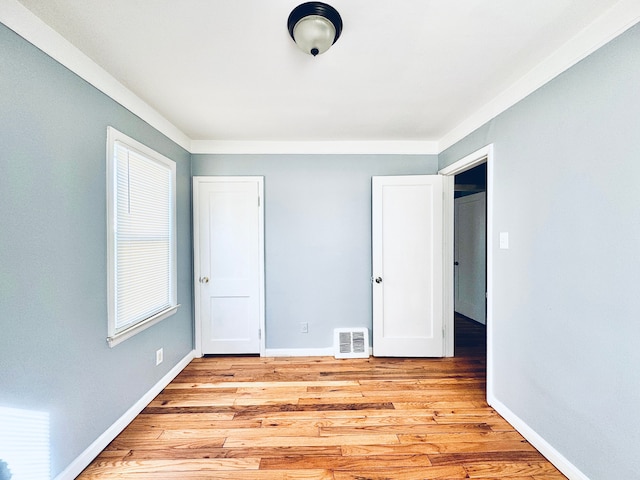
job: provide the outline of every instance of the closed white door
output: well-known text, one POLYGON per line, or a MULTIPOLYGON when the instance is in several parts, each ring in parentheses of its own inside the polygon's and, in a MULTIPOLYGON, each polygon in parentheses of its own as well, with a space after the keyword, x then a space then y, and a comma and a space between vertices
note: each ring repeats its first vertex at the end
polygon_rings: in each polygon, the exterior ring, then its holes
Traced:
POLYGON ((372 193, 373 307, 373 355, 378 356, 441 357, 444 351, 443 322, 443 270, 442 260, 443 238, 443 201, 442 176, 388 176, 372 178, 372 193))
POLYGON ((454 246, 455 267, 454 272, 455 296, 455 311, 482 324, 486 324, 486 195, 484 191, 474 194, 454 199, 454 219, 455 223, 454 246))
POLYGON ((194 259, 196 314, 196 347, 200 354, 246 354, 263 352, 262 330, 264 322, 263 211, 262 201, 263 177, 194 177, 194 259))

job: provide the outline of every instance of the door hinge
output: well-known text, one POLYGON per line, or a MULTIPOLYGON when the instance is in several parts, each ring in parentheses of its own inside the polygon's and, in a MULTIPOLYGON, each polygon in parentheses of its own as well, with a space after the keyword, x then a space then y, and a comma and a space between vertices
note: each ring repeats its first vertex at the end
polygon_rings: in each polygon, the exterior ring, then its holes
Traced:
POLYGON ((260 341, 262 337, 262 333, 260 328, 258 331, 258 338, 260 341))
POLYGON ((260 207, 261 203, 261 198, 262 197, 258 196, 258 207, 260 207))

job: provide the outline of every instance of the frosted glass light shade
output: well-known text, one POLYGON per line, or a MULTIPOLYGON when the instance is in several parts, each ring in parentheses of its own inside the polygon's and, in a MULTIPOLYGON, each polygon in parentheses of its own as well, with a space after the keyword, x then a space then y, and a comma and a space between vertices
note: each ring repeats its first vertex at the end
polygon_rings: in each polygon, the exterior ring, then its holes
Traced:
POLYGON ((338 12, 334 8, 327 4, 320 2, 307 2, 296 7, 289 16, 287 24, 290 35, 301 50, 314 56, 322 53, 329 49, 334 42, 339 38, 343 27, 342 20, 338 12))
POLYGON ((293 37, 296 43, 301 50, 314 56, 321 54, 328 50, 334 42, 336 35, 336 30, 333 24, 327 18, 317 15, 310 15, 297 22, 293 30, 293 37))

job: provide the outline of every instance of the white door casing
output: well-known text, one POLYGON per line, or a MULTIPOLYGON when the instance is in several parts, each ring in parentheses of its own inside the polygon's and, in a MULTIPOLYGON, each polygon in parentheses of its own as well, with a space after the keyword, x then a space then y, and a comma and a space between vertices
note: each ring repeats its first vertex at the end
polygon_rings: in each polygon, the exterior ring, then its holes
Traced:
POLYGON ((486 196, 485 191, 455 199, 454 204, 455 237, 454 242, 455 274, 455 311, 482 324, 486 324, 486 196))
POLYGON ((194 259, 196 348, 197 354, 231 354, 264 353, 264 274, 263 177, 193 177, 194 239, 194 259))
POLYGON ((373 355, 380 356, 441 357, 444 352, 443 329, 443 275, 442 262, 443 240, 443 193, 441 176, 410 176, 372 177, 373 327, 373 355))
POLYGON ((493 367, 494 363, 493 352, 493 268, 494 261, 493 242, 494 222, 493 218, 494 204, 493 194, 494 188, 494 145, 490 144, 473 152, 441 169, 438 173, 444 177, 445 192, 444 199, 444 227, 445 233, 444 256, 444 282, 445 286, 444 299, 445 331, 445 356, 454 356, 454 219, 454 176, 486 162, 487 166, 486 209, 486 297, 487 351, 487 399, 490 406, 494 400, 493 387, 493 367))

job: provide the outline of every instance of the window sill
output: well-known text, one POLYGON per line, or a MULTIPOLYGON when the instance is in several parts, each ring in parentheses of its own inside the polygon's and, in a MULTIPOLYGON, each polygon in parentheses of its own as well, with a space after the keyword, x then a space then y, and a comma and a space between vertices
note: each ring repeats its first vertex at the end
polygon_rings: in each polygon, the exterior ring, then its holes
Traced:
POLYGON ((125 340, 146 329, 154 325, 162 320, 171 316, 176 313, 181 304, 179 304, 168 308, 151 317, 107 338, 107 342, 110 348, 112 348, 125 340))

